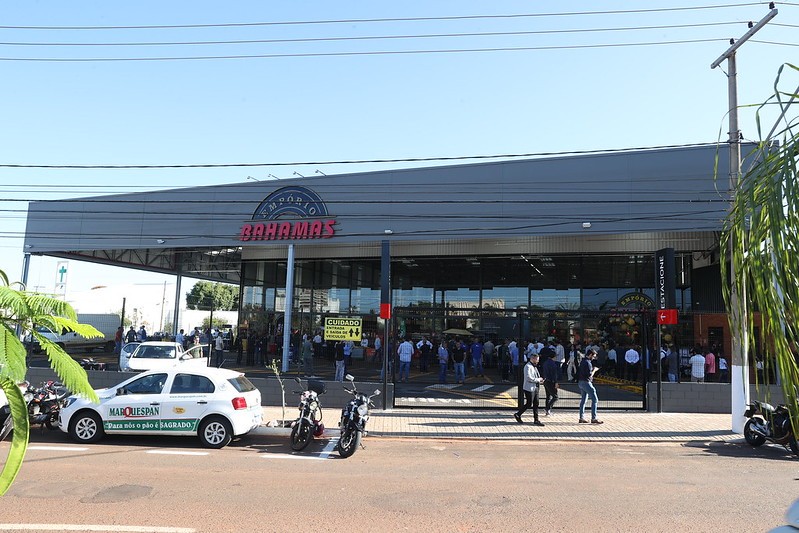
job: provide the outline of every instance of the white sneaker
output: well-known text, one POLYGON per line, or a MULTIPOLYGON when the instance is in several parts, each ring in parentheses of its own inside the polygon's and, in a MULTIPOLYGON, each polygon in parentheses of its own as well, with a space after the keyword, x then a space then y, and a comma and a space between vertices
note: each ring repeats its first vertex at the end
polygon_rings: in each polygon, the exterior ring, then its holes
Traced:
POLYGON ((547 410, 544 415, 546 417, 550 417, 551 415, 551 411, 547 410))

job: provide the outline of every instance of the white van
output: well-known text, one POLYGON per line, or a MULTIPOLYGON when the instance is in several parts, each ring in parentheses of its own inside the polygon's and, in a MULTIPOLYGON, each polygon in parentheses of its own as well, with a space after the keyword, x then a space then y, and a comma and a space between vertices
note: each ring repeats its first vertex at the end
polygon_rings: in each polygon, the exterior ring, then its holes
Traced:
MULTIPOLYGON (((101 349, 106 352, 113 352, 115 345, 115 334, 121 322, 120 316, 116 314, 83 314, 79 313, 76 320, 82 324, 88 324, 94 327, 104 335, 100 337, 87 339, 74 332, 64 332, 57 334, 43 327, 38 327, 36 331, 66 350, 79 350, 83 349, 90 353, 96 349, 101 349)), ((31 347, 34 353, 42 353, 39 344, 35 339, 31 347)))

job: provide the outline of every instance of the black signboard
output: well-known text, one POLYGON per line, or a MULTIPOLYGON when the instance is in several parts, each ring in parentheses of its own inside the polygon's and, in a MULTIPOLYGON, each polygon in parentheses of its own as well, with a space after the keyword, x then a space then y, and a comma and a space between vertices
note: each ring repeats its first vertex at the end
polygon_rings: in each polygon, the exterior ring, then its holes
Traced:
POLYGON ((665 248, 655 252, 655 301, 657 309, 676 309, 676 303, 675 257, 673 248, 665 248))

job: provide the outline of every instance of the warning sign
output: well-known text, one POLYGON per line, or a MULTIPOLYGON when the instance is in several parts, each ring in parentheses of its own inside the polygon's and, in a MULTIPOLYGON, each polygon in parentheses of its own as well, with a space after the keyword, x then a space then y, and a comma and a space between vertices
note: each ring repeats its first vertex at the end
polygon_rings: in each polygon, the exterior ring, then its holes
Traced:
POLYGON ((324 340, 343 340, 360 341, 362 333, 362 318, 325 318, 324 340))

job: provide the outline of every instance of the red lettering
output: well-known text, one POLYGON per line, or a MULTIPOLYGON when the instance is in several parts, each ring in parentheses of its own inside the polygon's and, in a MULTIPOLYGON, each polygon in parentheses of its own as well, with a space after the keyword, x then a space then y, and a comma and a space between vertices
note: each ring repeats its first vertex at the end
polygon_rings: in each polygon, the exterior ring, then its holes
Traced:
POLYGON ((290 237, 291 229, 292 224, 288 222, 284 222, 280 224, 278 232, 278 239, 287 239, 290 237))
POLYGON ((303 239, 308 238, 308 221, 303 221, 301 222, 295 222, 292 229, 291 237, 297 239, 303 239))
POLYGON ((265 233, 264 234, 264 240, 271 240, 275 239, 276 235, 277 227, 277 223, 271 222, 267 224, 265 233))
POLYGON ((253 232, 253 240, 262 240, 264 231, 264 225, 260 223, 256 223, 254 227, 253 232))
POLYGON ((324 222, 324 226, 325 232, 323 236, 323 238, 328 238, 332 237, 335 233, 335 230, 333 226, 335 224, 335 220, 330 219, 332 220, 327 220, 324 222))
POLYGON ((322 222, 318 220, 314 220, 311 225, 309 233, 309 238, 316 238, 321 237, 322 233, 322 222))
POLYGON ((246 241, 250 240, 250 238, 252 231, 252 227, 250 224, 246 224, 241 227, 239 239, 241 241, 246 241))

